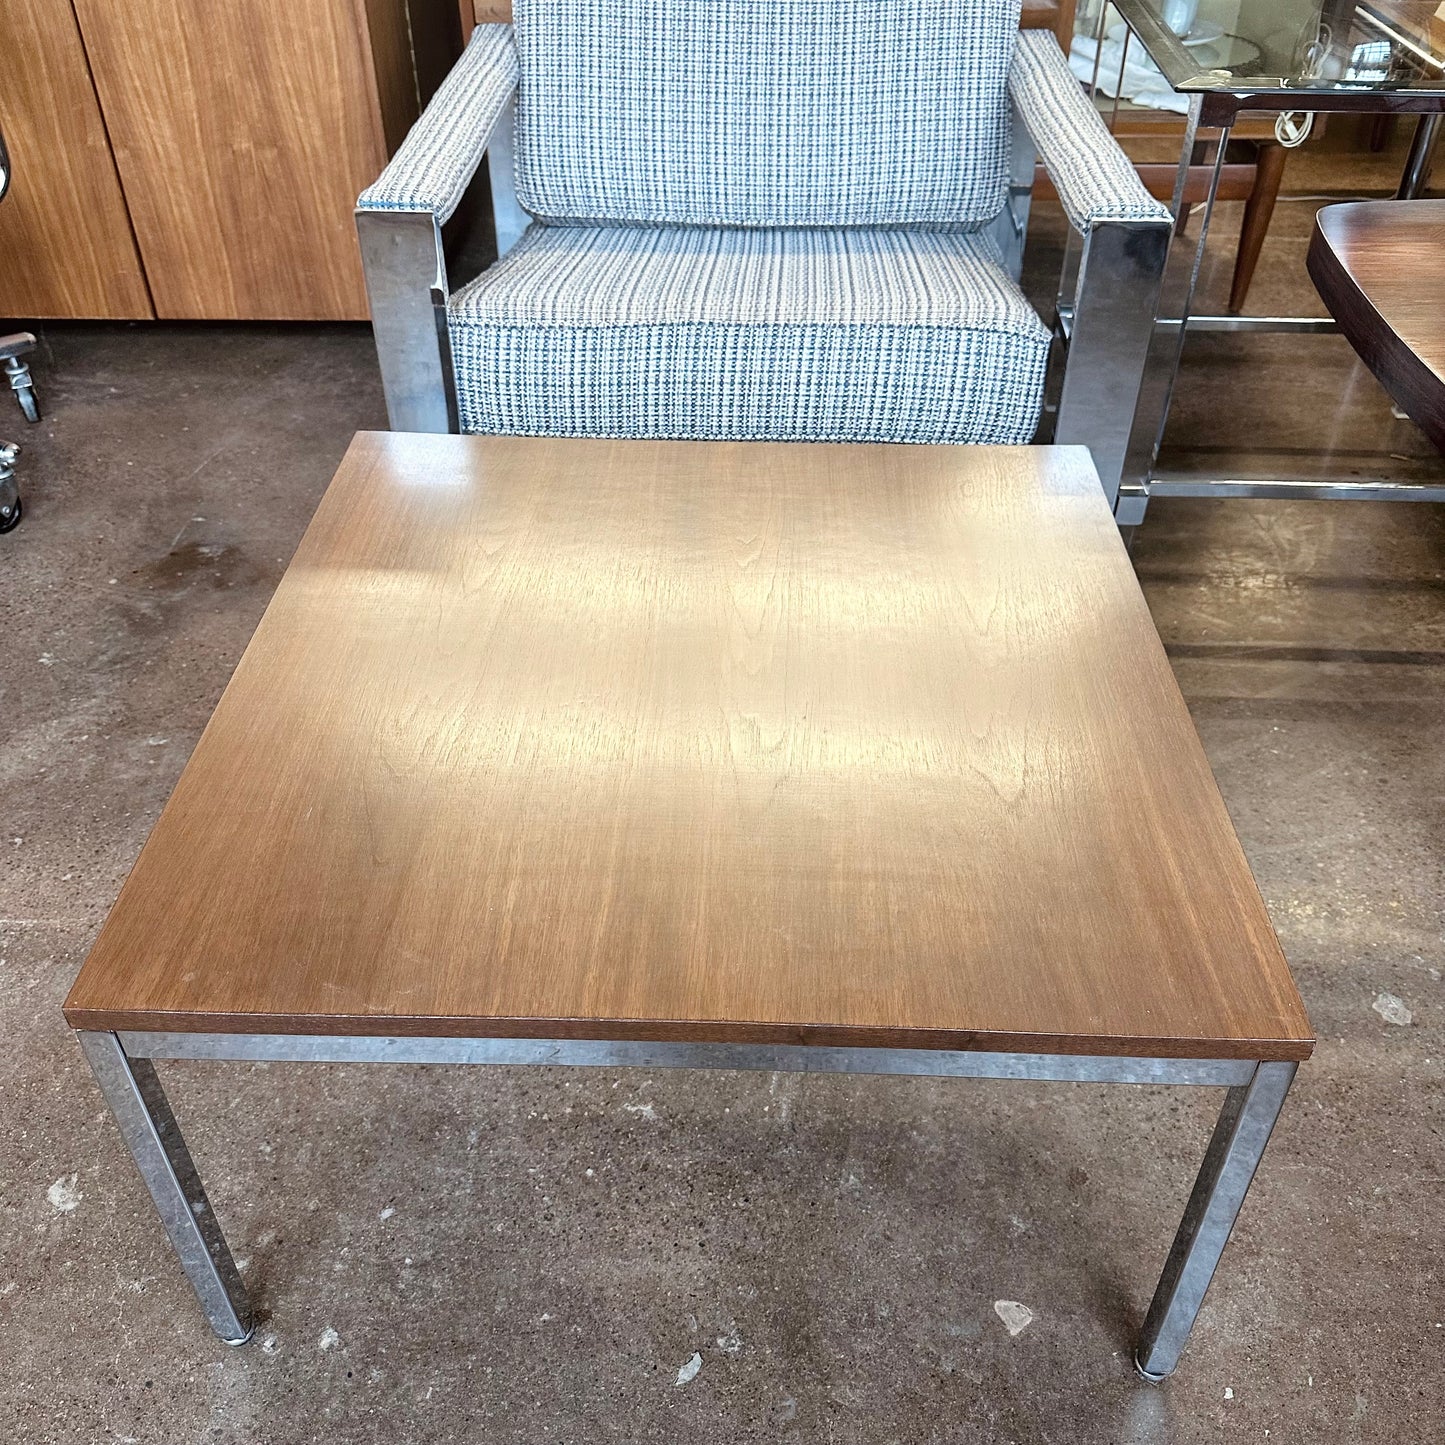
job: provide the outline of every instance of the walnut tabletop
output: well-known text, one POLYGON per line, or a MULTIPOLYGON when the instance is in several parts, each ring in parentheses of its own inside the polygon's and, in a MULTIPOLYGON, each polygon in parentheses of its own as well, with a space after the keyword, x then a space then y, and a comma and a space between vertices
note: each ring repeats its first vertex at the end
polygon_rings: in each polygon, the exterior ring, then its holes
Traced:
POLYGON ((1445 200, 1408 200, 1334 204, 1319 210, 1307 257, 1309 273, 1343 333, 1388 392, 1440 450, 1445 451, 1445 200))
POLYGON ((361 434, 356 438, 65 1004, 73 1027, 100 1030, 680 1040, 1283 1060, 1309 1056, 1311 1029, 1084 449, 661 443, 361 434))

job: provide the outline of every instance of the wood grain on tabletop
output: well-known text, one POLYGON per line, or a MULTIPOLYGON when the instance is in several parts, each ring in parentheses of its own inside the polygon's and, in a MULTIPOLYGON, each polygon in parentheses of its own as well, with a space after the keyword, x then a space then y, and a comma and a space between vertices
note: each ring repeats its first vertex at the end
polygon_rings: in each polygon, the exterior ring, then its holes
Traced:
POLYGON ((66 1003, 75 1027, 723 1040, 1265 1058, 1307 1057, 1310 1027, 1086 454, 1080 449, 656 443, 360 434, 348 454, 66 1003))
POLYGON ((111 319, 149 319, 153 312, 76 19, 69 4, 48 0, 8 0, 0 6, 0 123, 12 161, 12 187, 0 207, 0 314, 21 317, 93 317, 111 319))
POLYGON ((158 315, 167 319, 366 319, 368 312, 353 218, 356 195, 377 177, 416 106, 410 54, 395 38, 405 33, 404 0, 308 0, 303 5, 247 0, 217 6, 202 0, 74 0, 158 315))
POLYGON ((1428 199, 1337 204, 1325 207, 1317 215, 1307 259, 1309 274, 1345 336, 1396 402, 1441 450, 1445 450, 1445 201, 1428 199))

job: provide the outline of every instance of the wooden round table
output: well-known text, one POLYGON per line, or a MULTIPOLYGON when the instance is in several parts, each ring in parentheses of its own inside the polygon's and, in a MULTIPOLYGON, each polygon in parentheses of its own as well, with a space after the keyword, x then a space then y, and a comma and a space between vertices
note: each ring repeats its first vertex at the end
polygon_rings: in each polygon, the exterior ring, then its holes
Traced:
POLYGON ((1328 206, 1319 211, 1308 254, 1308 271, 1340 329, 1391 396, 1440 450, 1445 451, 1445 199, 1348 203, 1328 206))

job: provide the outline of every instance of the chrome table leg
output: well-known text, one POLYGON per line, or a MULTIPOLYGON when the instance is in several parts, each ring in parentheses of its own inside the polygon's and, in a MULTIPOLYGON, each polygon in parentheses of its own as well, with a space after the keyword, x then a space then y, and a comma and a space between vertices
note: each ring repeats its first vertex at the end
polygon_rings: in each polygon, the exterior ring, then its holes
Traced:
POLYGON ((1145 1379, 1158 1382, 1174 1371, 1281 1109, 1298 1066, 1288 1062, 1259 1063, 1250 1082, 1230 1088, 1142 1330, 1135 1358, 1136 1368, 1145 1379))
POLYGON ((251 1307, 225 1239, 214 1216, 150 1059, 128 1057, 114 1033, 82 1031, 78 1036, 183 1267, 216 1334, 227 1343, 242 1344, 250 1337, 253 1327, 251 1307))
POLYGON ((242 1283, 154 1071, 152 1058, 277 1059, 281 1060, 718 1068, 913 1075, 1229 1086, 1226 1100, 1142 1331, 1134 1363, 1147 1380, 1158 1381, 1174 1371, 1296 1071, 1295 1063, 940 1052, 905 1050, 548 1040, 129 1033, 122 1037, 110 1032, 80 1031, 79 1038, 176 1250, 215 1332, 228 1343, 245 1343, 252 1331, 252 1313, 242 1283))

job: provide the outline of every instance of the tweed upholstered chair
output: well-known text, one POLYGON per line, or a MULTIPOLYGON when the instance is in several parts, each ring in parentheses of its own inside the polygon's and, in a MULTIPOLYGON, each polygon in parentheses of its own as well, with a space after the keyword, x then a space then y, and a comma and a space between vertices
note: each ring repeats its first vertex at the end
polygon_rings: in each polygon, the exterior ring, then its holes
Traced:
POLYGON ((359 199, 357 217, 389 414, 394 429, 667 438, 1026 443, 1037 434, 1053 332, 1066 348, 1055 439, 1089 444, 1111 498, 1117 489, 1167 247, 1170 214, 1149 196, 1075 80, 1051 32, 1019 31, 1019 0, 515 0, 513 25, 483 25, 383 174, 359 199), (1083 247, 1052 332, 1016 284, 1037 146, 1083 247), (487 156, 499 260, 466 284, 450 286, 440 234, 487 156))

